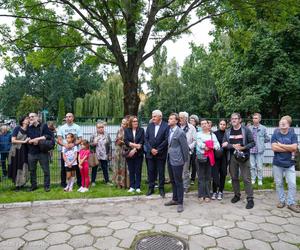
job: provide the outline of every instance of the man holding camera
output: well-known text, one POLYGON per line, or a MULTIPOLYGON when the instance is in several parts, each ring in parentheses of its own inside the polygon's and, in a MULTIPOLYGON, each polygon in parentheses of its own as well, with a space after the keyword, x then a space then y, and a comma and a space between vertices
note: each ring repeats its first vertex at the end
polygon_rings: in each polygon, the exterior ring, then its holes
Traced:
POLYGON ((249 128, 241 124, 241 117, 239 113, 233 113, 231 116, 231 123, 232 127, 228 129, 225 133, 223 141, 222 147, 228 149, 228 159, 230 163, 230 167, 229 168, 232 180, 233 189, 235 194, 231 201, 233 204, 239 201, 241 196, 240 192, 239 171, 240 170, 243 180, 247 197, 247 202, 246 209, 252 209, 254 206, 253 195, 253 191, 251 182, 250 161, 249 159, 250 155, 250 148, 255 147, 255 142, 252 134, 249 128))

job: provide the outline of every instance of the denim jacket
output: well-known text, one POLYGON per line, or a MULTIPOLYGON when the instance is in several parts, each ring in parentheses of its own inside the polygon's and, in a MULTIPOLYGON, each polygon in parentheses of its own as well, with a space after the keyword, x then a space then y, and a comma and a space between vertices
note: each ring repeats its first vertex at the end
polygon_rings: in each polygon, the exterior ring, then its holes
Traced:
MULTIPOLYGON (((256 142, 257 152, 259 153, 263 153, 265 149, 265 143, 271 142, 270 141, 270 137, 268 136, 266 127, 260 124, 259 124, 257 132, 257 138, 256 142)), ((253 134, 253 125, 252 125, 248 127, 253 134)))

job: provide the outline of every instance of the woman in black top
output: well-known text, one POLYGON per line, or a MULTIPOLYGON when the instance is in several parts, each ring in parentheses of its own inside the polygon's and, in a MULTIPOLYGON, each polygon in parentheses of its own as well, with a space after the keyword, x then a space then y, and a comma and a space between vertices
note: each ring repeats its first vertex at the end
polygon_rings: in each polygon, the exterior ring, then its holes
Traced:
MULTIPOLYGON (((212 199, 215 200, 215 199, 222 200, 223 198, 223 193, 227 171, 227 167, 228 163, 226 155, 226 149, 222 148, 220 149, 223 151, 219 151, 215 153, 215 165, 212 169, 213 185, 213 192, 212 199)), ((227 123, 226 120, 220 120, 219 123, 219 128, 218 130, 214 132, 220 144, 221 146, 222 144, 224 135, 227 127, 227 123)))
POLYGON ((29 177, 28 160, 28 156, 27 143, 31 139, 27 137, 27 129, 29 125, 29 120, 28 116, 24 116, 19 119, 19 126, 16 126, 12 134, 12 145, 9 153, 8 160, 8 177, 11 178, 16 187, 16 191, 19 191, 21 187, 25 185, 29 177))
POLYGON ((129 120, 128 128, 125 129, 124 140, 125 143, 129 149, 125 156, 128 166, 130 181, 130 188, 127 192, 135 192, 140 193, 141 174, 143 159, 143 155, 144 133, 144 129, 139 127, 138 120, 136 116, 132 116, 129 120))

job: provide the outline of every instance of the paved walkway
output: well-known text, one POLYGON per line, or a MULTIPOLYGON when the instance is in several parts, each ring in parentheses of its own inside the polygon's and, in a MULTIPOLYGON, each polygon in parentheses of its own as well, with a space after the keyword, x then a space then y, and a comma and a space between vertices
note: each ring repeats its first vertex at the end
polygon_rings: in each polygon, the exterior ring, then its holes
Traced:
POLYGON ((279 250, 300 249, 300 214, 293 213, 287 209, 275 209, 276 199, 274 191, 255 194, 255 208, 251 210, 245 210, 245 200, 234 205, 230 203, 231 195, 227 194, 222 202, 215 201, 208 204, 199 204, 194 194, 189 196, 185 202, 185 210, 182 214, 178 214, 175 207, 163 207, 164 200, 159 198, 149 200, 144 198, 125 202, 112 202, 100 204, 97 200, 75 204, 79 201, 70 202, 53 205, 41 205, 19 208, 0 208, 0 249, 6 250, 15 249, 23 249, 38 250, 47 249, 51 250, 56 249, 60 250, 69 249, 126 249, 130 247, 136 235, 145 231, 161 231, 168 232, 188 240, 190 249, 245 249, 266 250, 270 249, 279 250))

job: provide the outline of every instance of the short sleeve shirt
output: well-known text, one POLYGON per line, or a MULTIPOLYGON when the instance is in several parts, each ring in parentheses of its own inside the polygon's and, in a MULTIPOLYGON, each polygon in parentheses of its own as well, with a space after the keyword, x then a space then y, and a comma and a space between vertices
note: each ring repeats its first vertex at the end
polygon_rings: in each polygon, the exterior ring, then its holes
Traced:
MULTIPOLYGON (((273 134, 271 139, 271 143, 275 143, 278 142, 280 143, 289 145, 294 144, 298 144, 297 135, 291 129, 287 134, 283 134, 279 131, 281 130, 275 130, 273 134)), ((278 167, 283 167, 287 168, 292 166, 295 165, 295 161, 292 158, 292 153, 290 152, 274 152, 273 165, 280 166, 278 167)))
MULTIPOLYGON (((77 160, 76 158, 78 150, 77 151, 77 146, 74 147, 70 149, 68 149, 64 147, 62 147, 62 151, 64 155, 65 155, 68 162, 70 162, 75 161, 72 163, 72 167, 73 166, 77 165, 77 160)), ((66 166, 67 166, 66 162, 65 165, 66 166)))
MULTIPOLYGON (((74 123, 71 126, 67 124, 65 124, 59 127, 57 134, 57 136, 61 136, 65 145, 66 141, 67 134, 71 133, 71 134, 75 135, 76 138, 82 137, 82 131, 80 126, 74 123)), ((80 149, 78 148, 77 148, 78 150, 80 149)))

